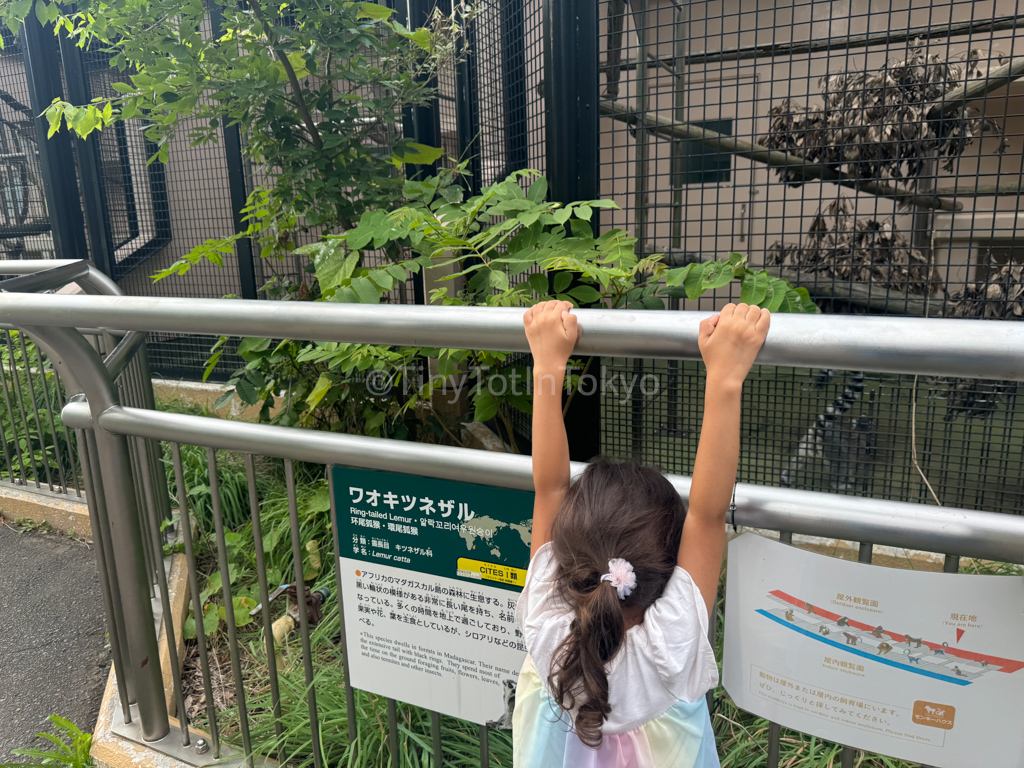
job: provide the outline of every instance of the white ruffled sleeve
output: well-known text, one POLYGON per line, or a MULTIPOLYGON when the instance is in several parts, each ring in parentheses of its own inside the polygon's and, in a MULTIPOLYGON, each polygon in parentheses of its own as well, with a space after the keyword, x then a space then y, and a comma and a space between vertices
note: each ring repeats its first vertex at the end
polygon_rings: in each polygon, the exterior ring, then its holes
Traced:
POLYGON ((697 586, 685 570, 677 566, 661 597, 646 611, 643 622, 649 642, 652 657, 662 683, 679 701, 694 702, 718 684, 718 670, 712 647, 708 639, 708 616, 705 602, 697 586))
POLYGON ((525 586, 517 604, 516 615, 518 624, 523 634, 526 647, 537 663, 546 672, 551 656, 564 639, 572 616, 571 611, 559 595, 555 579, 556 563, 550 541, 540 548, 529 565, 525 586))

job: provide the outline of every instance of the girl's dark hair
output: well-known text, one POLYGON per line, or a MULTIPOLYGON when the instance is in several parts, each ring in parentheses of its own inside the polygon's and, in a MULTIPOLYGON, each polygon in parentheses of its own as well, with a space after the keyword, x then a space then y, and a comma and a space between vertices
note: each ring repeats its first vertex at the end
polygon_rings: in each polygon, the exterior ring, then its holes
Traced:
POLYGON ((554 698, 566 711, 579 708, 573 725, 583 743, 595 749, 602 744, 601 726, 611 712, 606 666, 621 648, 626 636, 625 609, 640 614, 660 597, 676 565, 686 507, 671 484, 657 470, 632 463, 619 463, 600 458, 592 462, 569 490, 552 526, 552 545, 556 564, 557 587, 574 614, 568 635, 555 652, 548 684, 554 698), (623 558, 633 565, 637 587, 621 602, 614 587, 600 580, 612 558, 623 558))

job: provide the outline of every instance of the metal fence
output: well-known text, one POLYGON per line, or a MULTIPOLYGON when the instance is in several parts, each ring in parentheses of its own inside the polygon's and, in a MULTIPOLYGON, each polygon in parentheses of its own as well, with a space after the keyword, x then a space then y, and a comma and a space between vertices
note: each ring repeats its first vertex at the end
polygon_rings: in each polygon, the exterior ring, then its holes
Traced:
MULTIPOLYGON (((141 335, 174 329, 259 337, 283 333, 299 339, 401 344, 415 338, 423 344, 520 351, 528 349, 518 310, 261 303, 215 300, 4 293, 0 298, 0 320, 24 331, 48 351, 73 398, 63 411, 65 423, 77 430, 100 558, 100 570, 121 707, 113 731, 194 764, 282 756, 252 754, 253 733, 284 746, 289 738, 306 745, 308 763, 319 767, 339 756, 322 754, 323 728, 354 743, 356 706, 375 706, 347 685, 341 694, 321 683, 324 665, 346 664, 343 633, 336 651, 316 656, 306 602, 296 601, 301 658, 277 664, 269 575, 277 565, 264 561, 264 536, 291 543, 287 572, 298 594, 331 583, 339 551, 335 533, 332 566, 307 579, 302 552, 313 532, 303 529, 295 475, 333 464, 404 472, 530 490, 532 481, 529 457, 166 413, 120 404, 114 382, 132 355, 142 353, 141 335), (131 442, 144 450, 158 441, 168 447, 180 516, 178 525, 188 569, 198 656, 196 691, 205 694, 201 738, 193 731, 174 642, 166 643, 167 670, 148 660, 160 658, 151 597, 166 608, 170 603, 162 556, 172 526, 162 479, 131 442), (240 541, 225 523, 229 493, 250 523, 261 607, 253 612, 263 633, 241 635, 233 608, 224 613, 228 637, 215 645, 203 630, 203 600, 218 592, 224 606, 233 606, 237 588, 228 577, 200 592, 213 558, 221 574, 232 572, 229 557, 240 541), (198 445, 209 480, 208 516, 213 529, 192 529, 197 510, 181 456, 198 445), (272 530, 258 481, 269 460, 282 461, 286 492, 272 530), (75 327, 117 327, 128 334, 106 364, 75 327), (217 450, 244 455, 244 481, 230 489, 224 487, 217 450), (212 692, 215 679, 230 678, 233 701, 218 704, 212 692), (253 657, 265 659, 254 680, 253 657), (213 548, 199 552, 198 535, 213 548), (174 692, 169 708, 165 685, 174 692)), ((847 318, 779 315, 757 362, 763 366, 840 367, 924 376, 978 376, 1024 381, 1024 325, 967 320, 870 317, 847 318)), ((869 562, 873 543, 944 553, 948 570, 956 571, 960 555, 1012 562, 1024 560, 1024 519, 1018 516, 738 483, 732 523, 764 529, 859 541, 862 561, 869 562)), ((662 360, 697 360, 697 328, 704 314, 580 310, 581 354, 615 356, 627 353, 662 360)), ((425 712, 412 743, 423 760, 442 765, 451 746, 441 740, 441 715, 425 712)), ((400 764, 400 739, 408 739, 411 727, 395 701, 386 700, 387 746, 392 765, 400 764)), ((48 288, 66 278, 50 272, 22 287, 48 288)), ((488 730, 480 728, 480 765, 490 765, 488 730)), ((174 616, 165 608, 160 618, 165 638, 175 638, 174 616)), ((779 729, 772 726, 769 766, 777 765, 779 729)), ((669 478, 685 498, 690 479, 675 474, 669 478)), ((343 616, 341 601, 325 606, 325 616, 343 616)), ((844 751, 843 765, 852 765, 853 750, 844 751)))

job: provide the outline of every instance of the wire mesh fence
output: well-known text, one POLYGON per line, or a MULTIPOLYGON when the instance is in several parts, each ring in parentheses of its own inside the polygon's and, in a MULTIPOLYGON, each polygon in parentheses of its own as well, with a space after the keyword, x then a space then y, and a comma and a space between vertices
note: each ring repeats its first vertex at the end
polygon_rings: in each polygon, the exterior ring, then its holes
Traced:
MULTIPOLYGON (((680 3, 669 0, 610 0, 601 3, 601 193, 621 205, 601 223, 635 232, 644 253, 663 253, 675 264, 718 258, 733 251, 807 289, 824 312, 939 316, 1017 320, 1023 312, 1022 264, 1016 249, 1018 192, 1024 154, 1024 93, 1016 41, 1019 19, 1013 2, 792 2, 741 11, 739 2, 680 3)), ((746 396, 747 439, 740 477, 760 482, 1023 512, 1019 470, 1024 443, 1024 427, 1012 386, 965 380, 923 380, 763 368, 754 372, 746 396)), ((610 376, 655 377, 658 394, 604 398, 603 450, 645 459, 674 472, 692 469, 702 382, 697 367, 616 359, 605 368, 610 376)), ((728 286, 684 307, 713 310, 739 294, 728 286)))
MULTIPOLYGON (((825 312, 943 316, 1012 321, 1024 315, 1024 262, 1017 241, 1019 184, 1024 161, 1024 70, 1014 49, 1020 22, 1015 3, 908 0, 845 4, 800 0, 742 12, 738 0, 692 3, 669 0, 602 0, 598 5, 599 195, 619 202, 620 210, 602 212, 601 228, 623 227, 636 235, 641 253, 663 253, 672 265, 720 257, 731 250, 805 288, 825 312)), ((1024 456, 1024 427, 1012 384, 860 377, 856 373, 762 369, 753 377, 747 398, 748 421, 765 427, 751 438, 741 474, 761 482, 1022 511, 1020 484, 1007 481, 1024 456)), ((99 139, 103 195, 116 275, 127 293, 143 295, 244 296, 244 252, 220 268, 202 261, 182 277, 153 283, 149 277, 204 241, 234 232, 233 183, 248 191, 270 179, 270 171, 233 162, 225 141, 192 148, 183 136, 170 146, 170 163, 146 165, 145 123, 136 121, 99 139)), ((544 98, 567 75, 546 56, 544 4, 536 0, 484 3, 461 45, 466 57, 438 76, 437 137, 451 159, 466 160, 473 191, 525 167, 559 174, 547 157, 551 106, 544 98)), ((657 393, 621 397, 603 389, 601 449, 614 455, 640 456, 672 472, 690 471, 701 383, 696 367, 629 360, 608 360, 604 376, 658 381, 657 393)), ((12 38, 0 62, 0 218, 5 257, 53 252, 30 118, 32 113, 18 40, 12 38)), ((162 334, 150 340, 153 369, 161 376, 201 377, 214 337, 162 334)), ((99 52, 86 52, 82 60, 92 95, 110 95, 118 74, 99 52)), ((254 259, 255 283, 303 280, 300 264, 254 259)), ((739 294, 729 286, 672 309, 715 309, 739 294)), ((392 291, 387 300, 404 303, 423 299, 413 281, 392 291)), ((242 362, 225 353, 217 370, 224 376, 242 362)), ((528 438, 528 424, 520 416, 513 428, 528 438)))

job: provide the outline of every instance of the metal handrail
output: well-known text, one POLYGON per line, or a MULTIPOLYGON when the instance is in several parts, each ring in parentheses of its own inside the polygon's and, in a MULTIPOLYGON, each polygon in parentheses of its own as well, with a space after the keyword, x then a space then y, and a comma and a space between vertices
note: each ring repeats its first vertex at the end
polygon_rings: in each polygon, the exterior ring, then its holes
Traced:
MULTIPOLYGON (((98 426, 107 432, 321 464, 336 464, 387 471, 399 467, 405 473, 476 483, 484 476, 491 486, 527 490, 533 490, 531 460, 529 456, 250 423, 116 406, 104 410, 94 421, 87 404, 81 402, 68 404, 62 415, 68 424, 83 429, 98 426)), ((744 526, 880 544, 1024 564, 1024 517, 963 509, 738 483, 736 489, 734 517, 729 521, 744 526)), ((691 478, 670 474, 668 478, 683 498, 688 496, 691 478)), ((577 476, 585 465, 574 461, 571 472, 577 476)))
MULTIPOLYGON (((64 296, 10 294, 0 300, 0 322, 63 327, 103 326, 125 330, 207 334, 449 348, 529 351, 522 323, 523 309, 287 302, 151 297, 64 296)), ((759 364, 1024 381, 1024 324, 962 319, 781 314, 774 317, 771 332, 757 359, 759 364)), ((627 310, 578 309, 582 337, 576 349, 582 355, 679 359, 700 359, 697 343, 700 322, 712 313, 627 310)))
MULTIPOLYGON (((0 320, 25 331, 48 349, 62 376, 74 381, 82 395, 64 409, 66 423, 84 431, 93 452, 94 488, 102 490, 111 525, 98 520, 112 564, 110 586, 116 593, 116 613, 125 685, 132 687, 143 741, 163 740, 171 731, 159 665, 148 663, 158 655, 145 556, 145 510, 139 507, 155 484, 142 475, 147 492, 137 496, 128 437, 207 445, 209 464, 216 448, 309 461, 376 468, 400 467, 406 472, 478 482, 481 476, 498 486, 528 489, 533 484, 528 457, 157 412, 151 403, 139 409, 121 405, 111 372, 76 327, 109 327, 132 332, 163 331, 421 346, 527 351, 521 309, 345 305, 108 296, 0 294, 0 320)), ((761 364, 826 367, 928 375, 1024 380, 1024 325, 970 320, 778 315, 758 360, 761 364)), ((1024 517, 741 484, 736 489, 734 524, 1017 562, 1024 561, 1024 517)), ((580 354, 697 360, 698 326, 709 313, 608 310, 580 310, 580 354)), ((91 293, 108 292, 105 276, 90 270, 78 282, 91 293)), ((670 480, 684 497, 689 491, 689 477, 671 476, 670 480)), ((124 352, 136 344, 131 334, 122 343, 124 352)), ((51 269, 54 262, 29 263, 37 269, 51 269)), ((12 274, 32 273, 24 264, 12 274)), ((72 266, 60 274, 79 274, 72 266)))

